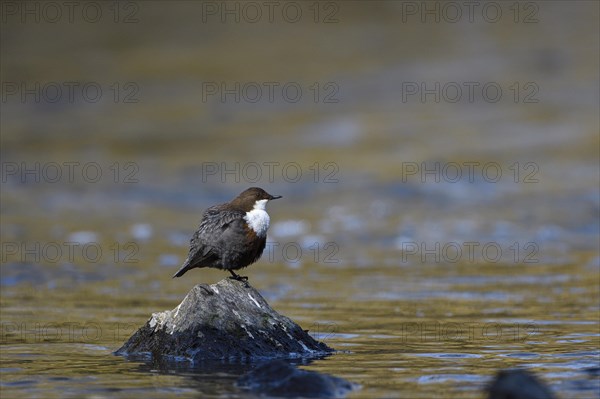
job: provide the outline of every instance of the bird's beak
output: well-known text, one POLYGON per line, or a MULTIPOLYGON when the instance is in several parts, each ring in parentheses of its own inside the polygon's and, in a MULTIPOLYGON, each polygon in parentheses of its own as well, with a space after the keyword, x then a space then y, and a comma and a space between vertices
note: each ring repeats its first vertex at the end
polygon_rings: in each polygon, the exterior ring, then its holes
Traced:
POLYGON ((269 200, 273 200, 282 198, 282 196, 280 195, 270 195, 270 196, 269 200))

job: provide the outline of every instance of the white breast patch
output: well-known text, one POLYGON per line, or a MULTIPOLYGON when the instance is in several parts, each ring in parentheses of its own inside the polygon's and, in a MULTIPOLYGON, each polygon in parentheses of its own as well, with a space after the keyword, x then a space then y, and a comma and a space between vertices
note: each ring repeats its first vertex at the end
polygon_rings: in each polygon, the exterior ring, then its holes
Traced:
POLYGON ((255 203, 254 208, 250 211, 246 213, 245 219, 250 227, 255 231, 258 236, 262 237, 266 236, 270 221, 270 218, 268 214, 265 209, 268 200, 260 200, 255 203))

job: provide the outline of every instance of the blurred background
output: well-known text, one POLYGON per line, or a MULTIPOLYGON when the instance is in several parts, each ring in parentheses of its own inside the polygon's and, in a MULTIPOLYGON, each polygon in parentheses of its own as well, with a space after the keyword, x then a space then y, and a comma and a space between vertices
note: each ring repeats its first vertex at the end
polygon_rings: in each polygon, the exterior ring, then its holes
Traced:
POLYGON ((30 397, 147 397, 244 395, 231 385, 240 370, 166 372, 110 355, 155 312, 174 308, 195 283, 215 283, 227 275, 219 270, 195 270, 176 280, 170 279, 187 255, 189 240, 207 206, 230 200, 247 187, 258 186, 285 198, 270 204, 269 244, 261 260, 243 272, 273 307, 342 353, 307 364, 306 368, 341 376, 364 386, 350 397, 477 397, 496 369, 522 365, 539 374, 561 398, 598 397, 599 327, 599 3, 586 1, 519 2, 301 1, 267 3, 227 1, 31 2, 1 2, 1 246, 1 392, 9 396, 30 397))

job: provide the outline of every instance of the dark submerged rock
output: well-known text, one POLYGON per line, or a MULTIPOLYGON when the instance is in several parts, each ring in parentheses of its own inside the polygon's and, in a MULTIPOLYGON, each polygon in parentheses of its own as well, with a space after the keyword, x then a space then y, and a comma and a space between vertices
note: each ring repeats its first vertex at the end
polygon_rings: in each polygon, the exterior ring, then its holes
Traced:
POLYGON ((487 387, 488 395, 488 399, 553 399, 555 398, 551 391, 531 373, 522 369, 510 369, 508 370, 500 370, 491 384, 487 387))
POLYGON ((277 397, 334 398, 339 398, 344 396, 357 387, 355 385, 341 378, 326 374, 303 370, 297 368, 281 360, 274 360, 261 365, 239 378, 236 384, 240 388, 251 391, 258 394, 277 397))
POLYGON ((273 310, 260 294, 247 283, 227 278, 213 285, 200 284, 195 286, 175 309, 153 314, 149 321, 128 339, 125 344, 114 353, 119 355, 142 356, 152 355, 152 359, 189 360, 195 363, 207 360, 224 360, 237 361, 264 358, 299 357, 314 357, 333 352, 328 346, 315 340, 297 324, 273 310))

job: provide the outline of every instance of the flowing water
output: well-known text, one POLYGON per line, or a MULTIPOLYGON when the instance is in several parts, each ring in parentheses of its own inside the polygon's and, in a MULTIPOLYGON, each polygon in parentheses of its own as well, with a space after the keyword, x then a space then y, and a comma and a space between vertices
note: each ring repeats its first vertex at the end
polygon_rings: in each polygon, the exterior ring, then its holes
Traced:
POLYGON ((276 310, 286 315, 339 352, 329 357, 304 361, 302 368, 343 377, 362 386, 348 397, 477 398, 499 368, 524 367, 536 373, 560 398, 594 398, 599 396, 600 318, 598 59, 598 2, 559 2, 499 3, 505 18, 435 22, 410 13, 415 2, 293 2, 309 16, 294 24, 284 20, 248 22, 249 14, 224 23, 201 7, 222 6, 222 2, 176 2, 177 8, 158 2, 130 2, 137 22, 128 24, 105 20, 95 25, 84 20, 35 23, 9 13, 2 25, 2 68, 3 84, 2 126, 0 395, 5 398, 125 397, 246 397, 233 382, 253 365, 220 364, 197 368, 157 365, 111 355, 154 312, 175 308, 194 284, 218 282, 226 272, 195 269, 180 279, 170 279, 187 254, 189 240, 205 207, 229 200, 246 187, 257 185, 285 198, 270 203, 269 244, 261 260, 243 272, 276 310), (51 102, 51 82, 95 82, 105 93, 98 102, 63 96, 51 102), (477 91, 474 100, 453 101, 452 89, 468 87, 467 81, 503 90, 497 102, 477 91), (256 86, 267 87, 300 86, 303 94, 296 103, 277 90, 253 102, 256 86), (40 97, 8 94, 22 82, 47 88, 40 97), (207 95, 224 83, 241 95, 207 95), (423 84, 435 94, 408 95, 423 84), (332 12, 338 22, 320 23, 332 12), (531 14, 536 22, 520 23, 531 14), (138 102, 122 101, 128 94, 138 102))

